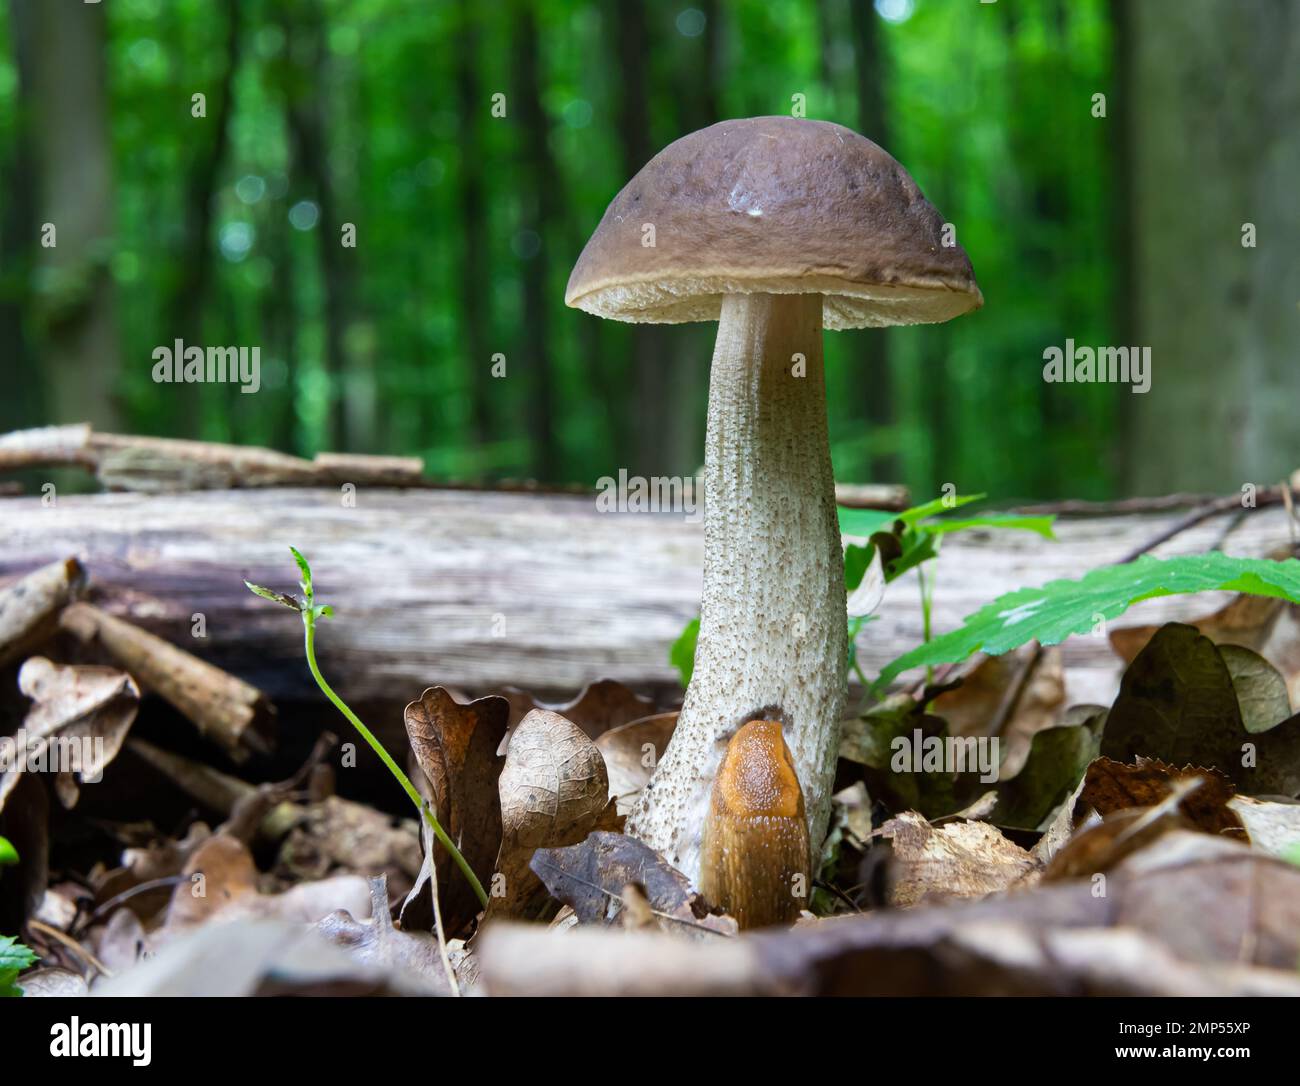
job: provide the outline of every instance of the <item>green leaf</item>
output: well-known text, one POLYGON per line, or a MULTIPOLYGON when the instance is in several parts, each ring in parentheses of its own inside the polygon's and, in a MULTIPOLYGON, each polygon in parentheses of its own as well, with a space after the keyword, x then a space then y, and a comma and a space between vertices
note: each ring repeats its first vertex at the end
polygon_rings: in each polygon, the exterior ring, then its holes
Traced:
POLYGON ((899 517, 899 513, 872 509, 854 509, 839 507, 838 512, 839 525, 841 534, 866 538, 878 531, 889 529, 899 517))
POLYGON ((1243 724, 1248 732, 1255 733, 1266 731, 1291 717, 1290 699, 1286 680, 1274 666, 1258 654, 1242 646, 1231 644, 1215 646, 1229 673, 1239 707, 1243 724))
POLYGON ((873 545, 861 546, 852 543, 844 551, 846 592, 851 593, 860 586, 866 571, 869 567, 875 549, 873 545))
POLYGON ((1300 602, 1300 559, 1274 560, 1233 557, 1216 552, 1161 560, 1145 555, 1134 562, 1095 569, 1078 580, 1057 580, 1040 587, 1022 589, 1003 595, 967 617, 962 626, 913 649, 886 666, 877 681, 877 689, 885 686, 910 668, 962 661, 979 650, 995 656, 1037 639, 1045 645, 1058 644, 1070 635, 1093 630, 1099 620, 1117 618, 1132 604, 1149 598, 1216 590, 1233 591, 1300 602))
POLYGON ((1046 539, 1055 540, 1054 529, 1055 516, 1001 515, 990 515, 956 519, 942 519, 919 526, 926 532, 937 534, 944 534, 974 528, 988 528, 1012 530, 1024 530, 1034 532, 1046 539))
POLYGON ((997 805, 988 819, 998 827, 1037 830, 1074 790, 1098 752, 1098 739, 1092 727, 1081 724, 1047 728, 1034 734, 1027 760, 1016 776, 999 783, 997 805))
POLYGON ((1139 756, 1154 758, 1170 764, 1214 767, 1229 777, 1238 791, 1251 795, 1295 795, 1300 792, 1300 716, 1277 722, 1278 707, 1270 694, 1260 699, 1247 658, 1234 646, 1218 646, 1190 625, 1171 622, 1161 627, 1125 671, 1118 696, 1109 713, 1102 738, 1101 755, 1129 763, 1139 756), (1254 729, 1248 729, 1244 713, 1254 716, 1254 729), (1228 648, 1235 665, 1227 664, 1222 648, 1228 648), (1240 686, 1234 681, 1233 666, 1244 679, 1240 686))
POLYGON ((985 493, 965 496, 942 497, 900 512, 893 512, 885 510, 838 507, 837 511, 841 534, 868 537, 877 531, 890 530, 895 522, 900 521, 907 526, 912 526, 929 517, 935 516, 986 497, 985 493))
POLYGON ((979 494, 962 496, 956 495, 941 497, 921 505, 913 507, 897 515, 897 519, 902 520, 905 524, 914 525, 929 517, 938 515, 985 498, 987 494, 979 494))
POLYGON ((301 610, 301 603, 293 596, 268 589, 245 580, 244 583, 249 590, 260 597, 283 605, 295 610, 301 610))
POLYGON ((905 532, 902 540, 903 546, 902 554, 886 565, 886 581, 891 582, 911 569, 936 556, 937 552, 934 535, 928 533, 923 527, 919 530, 905 532))
POLYGON ((0 835, 0 866, 9 866, 16 865, 19 861, 19 856, 16 850, 10 841, 4 837, 0 835))
POLYGON ((19 973, 37 961, 37 955, 26 946, 17 942, 14 936, 0 937, 0 997, 17 997, 22 995, 22 991, 14 984, 19 973))
POLYGON ((669 656, 670 662, 679 672, 683 687, 688 686, 692 675, 700 625, 699 617, 689 621, 671 648, 669 656))
POLYGON ((290 546, 291 552, 299 568, 302 578, 301 584, 310 604, 313 593, 311 569, 306 559, 299 550, 294 547, 290 546))

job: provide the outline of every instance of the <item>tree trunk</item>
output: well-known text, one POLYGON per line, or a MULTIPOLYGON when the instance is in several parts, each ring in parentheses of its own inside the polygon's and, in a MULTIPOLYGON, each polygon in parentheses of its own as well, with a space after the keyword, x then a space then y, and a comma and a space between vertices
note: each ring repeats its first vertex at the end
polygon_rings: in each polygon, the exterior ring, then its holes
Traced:
POLYGON ((488 304, 490 288, 487 272, 488 245, 481 132, 487 107, 479 75, 480 27, 475 0, 460 0, 458 8, 459 27, 456 37, 455 83, 459 108, 459 202, 462 238, 460 282, 463 337, 471 400, 471 423, 473 438, 482 451, 492 439, 490 345, 488 337, 488 304))
POLYGON ((29 225, 41 272, 51 285, 39 315, 41 362, 46 377, 48 408, 53 422, 89 422, 112 429, 119 419, 114 387, 120 370, 118 331, 109 261, 113 230, 113 188, 106 77, 105 11, 102 5, 50 3, 46 0, 15 0, 13 8, 20 35, 30 42, 31 77, 21 81, 28 98, 38 179, 37 218, 29 225), (55 228, 55 246, 40 245, 46 222, 55 228))
POLYGON ((329 65, 324 16, 316 0, 290 5, 282 18, 286 36, 286 54, 299 69, 288 79, 286 107, 292 153, 295 186, 315 197, 319 215, 315 228, 323 287, 321 320, 324 328, 325 366, 330 378, 330 400, 325 438, 327 447, 360 451, 369 445, 375 421, 346 410, 347 405, 360 402, 360 398, 349 396, 349 374, 344 342, 351 296, 349 271, 341 241, 341 222, 336 210, 334 186, 328 159, 328 123, 325 113, 329 65))
MULTIPOLYGON (((871 3, 850 3, 852 39, 855 57, 855 79, 859 132, 890 151, 890 138, 884 92, 886 80, 883 46, 880 37, 880 18, 871 3)), ((889 331, 880 328, 862 336, 860 349, 863 367, 860 386, 868 391, 866 402, 867 418, 876 435, 894 425, 898 413, 889 353, 889 331)), ((901 472, 896 437, 894 448, 878 448, 871 458, 870 473, 874 480, 895 481, 901 472)))
POLYGON ((1225 490, 1277 480, 1300 464, 1300 427, 1295 423, 1300 394, 1300 308, 1300 219, 1296 205, 1296 180, 1300 171, 1300 9, 1284 0, 1244 0, 1236 4, 1191 0, 1175 5, 1147 0, 1131 4, 1125 100, 1112 103, 1113 117, 1128 126, 1133 212, 1134 312, 1130 345, 1151 347, 1151 392, 1133 395, 1132 440, 1126 457, 1129 489, 1148 494, 1188 486, 1225 490), (1242 245, 1247 223, 1257 232, 1255 248, 1242 245))
MULTIPOLYGON (((619 73, 618 126, 624 183, 632 178, 652 156, 649 93, 646 63, 649 52, 649 37, 644 0, 623 0, 608 13, 619 73)), ((650 475, 667 473, 666 444, 663 435, 668 390, 673 382, 665 329, 654 324, 632 324, 629 329, 634 391, 632 398, 631 428, 637 437, 632 472, 650 475)))
POLYGON ((550 126, 541 101, 540 55, 536 19, 531 0, 521 0, 515 12, 514 54, 515 88, 511 107, 520 133, 524 183, 521 193, 524 226, 532 235, 532 251, 522 250, 523 337, 518 349, 528 389, 527 415, 533 475, 541 481, 555 480, 559 462, 553 427, 553 379, 549 341, 549 318, 555 300, 550 297, 548 231, 555 222, 554 207, 559 181, 548 143, 550 126))
MULTIPOLYGON (((212 256, 210 241, 213 202, 229 138, 234 106, 233 87, 242 45, 241 5, 235 0, 226 0, 226 64, 217 93, 208 95, 205 119, 189 118, 199 146, 190 167, 186 187, 183 242, 177 263, 178 275, 167 309, 171 324, 165 343, 179 336, 188 343, 205 344, 202 319, 209 282, 212 256)), ((171 391, 183 402, 165 416, 169 432, 179 436, 200 437, 202 384, 181 384, 171 391)))
MULTIPOLYGON (((0 429, 17 429, 34 424, 45 417, 40 381, 31 380, 34 364, 24 315, 31 302, 31 266, 37 243, 32 226, 34 219, 34 166, 32 154, 32 119, 24 110, 19 116, 8 160, 0 162, 0 190, 8 195, 0 214, 0 267, 4 272, 0 287, 0 363, 0 386, 10 391, 0 399, 0 429)), ((11 0, 10 36, 12 40, 15 66, 20 83, 19 102, 30 102, 33 64, 30 20, 23 19, 24 6, 11 0)))

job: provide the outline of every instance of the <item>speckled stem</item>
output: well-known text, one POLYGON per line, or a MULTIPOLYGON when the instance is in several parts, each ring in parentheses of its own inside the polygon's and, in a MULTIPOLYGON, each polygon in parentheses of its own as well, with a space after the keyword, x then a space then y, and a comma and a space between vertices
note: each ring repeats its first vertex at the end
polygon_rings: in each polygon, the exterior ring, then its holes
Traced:
POLYGON ((715 775, 729 739, 748 720, 780 716, 804 797, 813 857, 817 857, 827 824, 846 683, 846 599, 828 439, 823 363, 821 295, 728 295, 723 301, 711 373, 705 470, 705 557, 701 623, 694 672, 673 738, 628 824, 628 831, 659 850, 698 886, 701 835, 715 775))

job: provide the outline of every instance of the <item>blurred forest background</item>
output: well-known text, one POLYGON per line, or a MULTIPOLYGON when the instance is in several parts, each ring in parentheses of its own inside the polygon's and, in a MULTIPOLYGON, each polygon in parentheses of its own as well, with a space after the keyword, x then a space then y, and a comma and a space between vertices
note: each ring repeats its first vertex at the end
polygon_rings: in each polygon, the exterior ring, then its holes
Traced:
POLYGON ((898 156, 957 231, 987 297, 985 310, 947 325, 827 335, 833 457, 841 481, 903 480, 924 496, 946 481, 1008 499, 1234 489, 1300 467, 1300 204, 1300 2, 1284 0, 502 0, 0 0, 0 429, 91 419, 100 428, 261 444, 309 455, 324 449, 423 455, 431 474, 465 480, 526 476, 591 485, 605 473, 688 474, 700 464, 713 325, 623 327, 563 307, 564 281, 610 198, 649 157, 676 137, 725 117, 791 112, 793 95, 805 95, 807 116, 851 125, 898 156), (153 384, 151 351, 179 337, 192 344, 261 346, 263 390, 153 384), (1075 343, 1152 346, 1153 391, 1042 381, 1044 348, 1075 343), (39 246, 43 222, 58 224, 57 248, 39 246), (489 375, 496 352, 508 358, 504 381, 489 375), (342 223, 356 224, 356 248, 341 245, 342 223), (507 116, 492 116, 492 95, 506 94, 507 116), (206 95, 205 117, 192 116, 193 94, 206 95))

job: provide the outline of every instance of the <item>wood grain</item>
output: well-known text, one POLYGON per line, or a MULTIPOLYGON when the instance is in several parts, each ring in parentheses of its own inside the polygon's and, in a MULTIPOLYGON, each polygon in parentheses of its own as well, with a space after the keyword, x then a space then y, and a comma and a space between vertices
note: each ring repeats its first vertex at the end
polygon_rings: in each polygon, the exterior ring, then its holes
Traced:
MULTIPOLYGON (((296 572, 287 548, 294 543, 311 558, 321 599, 337 607, 337 617, 323 622, 317 641, 323 669, 351 700, 410 700, 428 685, 445 684, 478 696, 514 684, 554 698, 571 695, 592 679, 608 676, 668 698, 678 689, 666 656, 671 643, 699 607, 703 527, 675 514, 601 514, 592 497, 460 491, 361 490, 352 508, 330 489, 282 489, 149 495, 60 496, 54 508, 32 498, 0 499, 0 580, 6 583, 48 562, 75 556, 86 565, 93 602, 231 671, 279 700, 315 700, 303 661, 297 616, 248 594, 243 579, 296 593, 296 572), (192 637, 193 615, 205 615, 207 638, 192 637)), ((1180 516, 1169 513, 1061 520, 1055 545, 1028 533, 964 533, 947 540, 938 563, 935 630, 940 633, 999 593, 1082 572, 1115 560, 1180 516)), ((881 614, 859 641, 864 668, 869 675, 922 637, 915 579, 909 576, 890 586, 881 614)), ((1070 700, 1106 700, 1113 694, 1117 663, 1104 638, 1076 637, 1064 646, 1070 700)), ((1289 539, 1282 509, 1256 511, 1229 537, 1228 552, 1261 556, 1289 539)), ((1123 620, 1138 623, 1206 613, 1221 601, 1175 598, 1144 603, 1123 620)), ((1213 546, 1223 528, 1222 517, 1187 531, 1159 550, 1159 554, 1192 553, 1213 546)))

